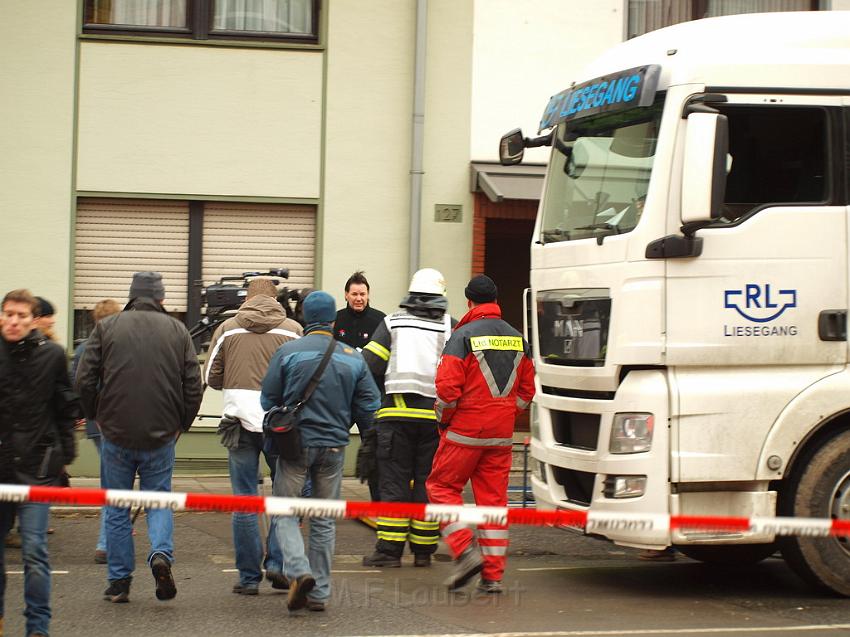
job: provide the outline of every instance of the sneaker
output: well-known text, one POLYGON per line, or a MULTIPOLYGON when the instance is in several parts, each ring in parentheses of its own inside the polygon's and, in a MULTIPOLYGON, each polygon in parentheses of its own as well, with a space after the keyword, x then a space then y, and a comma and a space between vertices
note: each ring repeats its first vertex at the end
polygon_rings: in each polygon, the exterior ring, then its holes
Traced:
POLYGON ((289 590, 289 581, 280 571, 266 571, 265 578, 270 582, 273 589, 280 590, 289 590))
POLYGON ((237 594, 250 596, 254 596, 258 595, 258 585, 242 584, 238 583, 233 586, 232 591, 233 593, 237 594))
POLYGON ((177 593, 175 584, 171 570, 171 566, 168 560, 161 554, 156 554, 151 561, 151 570, 155 580, 156 586, 156 598, 163 601, 173 599, 177 593))
POLYGON ((104 599, 113 603, 127 603, 129 600, 129 593, 132 577, 131 577, 110 581, 109 587, 104 591, 104 599))
POLYGON ((97 564, 107 564, 107 552, 104 550, 96 549, 94 556, 94 562, 97 564))
POLYGON ((362 565, 366 567, 376 567, 397 568, 401 566, 401 561, 400 557, 396 557, 376 550, 372 555, 365 556, 362 561, 362 565))
POLYGON ((307 595, 315 586, 315 580, 311 574, 304 574, 291 581, 288 596, 287 607, 289 611, 296 611, 305 608, 308 602, 307 595))
POLYGON ((481 572, 484 563, 476 546, 472 545, 465 550, 456 560, 456 565, 455 570, 449 578, 444 582, 450 591, 457 590, 465 585, 476 575, 481 572))
POLYGON ((488 580, 481 578, 476 587, 479 592, 487 594, 503 594, 504 588, 501 580, 488 580))
POLYGON ((307 600, 306 604, 306 608, 310 611, 317 612, 321 612, 325 611, 326 607, 325 602, 313 600, 307 600))
POLYGON ((431 554, 415 554, 414 559, 414 567, 431 567, 431 554))
POLYGON ((638 555, 638 559, 647 561, 666 562, 671 562, 676 560, 675 548, 669 547, 662 550, 649 549, 641 551, 638 555))

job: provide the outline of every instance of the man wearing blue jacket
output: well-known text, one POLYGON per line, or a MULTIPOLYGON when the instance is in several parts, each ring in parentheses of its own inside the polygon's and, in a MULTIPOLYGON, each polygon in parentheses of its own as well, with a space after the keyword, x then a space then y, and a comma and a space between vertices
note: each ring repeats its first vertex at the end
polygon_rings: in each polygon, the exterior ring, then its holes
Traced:
MULTIPOLYGON (((312 498, 338 499, 340 491, 345 449, 349 441, 349 427, 352 422, 371 424, 374 412, 380 407, 380 393, 360 353, 350 346, 337 342, 331 358, 312 395, 299 413, 297 423, 303 448, 298 459, 278 462, 273 491, 276 497, 299 497, 308 474, 312 482, 312 498)), ((336 314, 334 299, 327 292, 315 291, 307 296, 303 304, 305 327, 303 338, 285 343, 274 353, 262 384, 261 405, 265 410, 284 405, 292 406, 300 401, 309 382, 329 346, 336 314)), ((330 596, 330 573, 335 541, 335 519, 328 517, 310 518, 309 559, 306 555, 297 517, 285 516, 278 521, 277 534, 285 556, 285 574, 290 582, 288 609, 294 611, 304 608, 314 611, 323 611, 330 596)))

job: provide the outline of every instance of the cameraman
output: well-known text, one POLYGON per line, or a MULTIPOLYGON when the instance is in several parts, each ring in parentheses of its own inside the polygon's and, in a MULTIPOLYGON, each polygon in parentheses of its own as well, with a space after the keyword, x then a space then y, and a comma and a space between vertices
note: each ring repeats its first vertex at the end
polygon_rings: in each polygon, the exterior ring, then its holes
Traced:
MULTIPOLYGON (((229 455, 229 471, 233 493, 237 495, 256 495, 260 452, 264 453, 266 462, 274 476, 276 458, 266 454, 263 448, 262 424, 264 412, 260 404, 260 387, 271 357, 281 345, 302 335, 303 331, 300 325, 286 316, 283 308, 277 300, 277 289, 271 280, 257 277, 249 283, 245 302, 234 316, 217 327, 212 337, 210 351, 205 367, 205 383, 214 389, 223 390, 223 418, 219 430, 229 455)), ((256 595, 262 578, 263 552, 256 514, 234 513, 232 517, 233 536, 239 581, 232 589, 235 594, 256 595)), ((288 583, 283 574, 283 558, 275 531, 275 518, 272 519, 267 540, 266 577, 275 589, 288 589, 288 583)))

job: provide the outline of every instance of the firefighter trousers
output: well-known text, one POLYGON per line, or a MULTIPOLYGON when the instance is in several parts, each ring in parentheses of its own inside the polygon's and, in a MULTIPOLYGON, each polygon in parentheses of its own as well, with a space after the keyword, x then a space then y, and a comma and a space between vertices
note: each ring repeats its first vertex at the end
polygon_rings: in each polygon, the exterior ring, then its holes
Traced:
MULTIPOLYGON (((431 503, 463 505, 462 491, 470 479, 476 505, 503 507, 507 506, 507 493, 512 456, 512 446, 483 446, 479 447, 463 446, 447 441, 444 436, 435 455, 431 474, 427 481, 427 492, 431 503)), ((478 543, 484 564, 482 572, 482 579, 501 582, 505 567, 509 536, 508 525, 486 524, 477 527, 478 543)), ((442 532, 443 538, 456 559, 473 544, 473 531, 462 523, 456 522, 443 525, 442 532)))
MULTIPOLYGON (((436 421, 415 422, 385 418, 377 420, 377 456, 379 471, 380 500, 386 502, 404 502, 427 503, 425 482, 431 470, 432 460, 439 441, 436 421)), ((388 517, 377 517, 377 537, 376 550, 400 558, 407 541, 413 554, 430 555, 436 551, 440 535, 438 523, 415 519, 388 517)))

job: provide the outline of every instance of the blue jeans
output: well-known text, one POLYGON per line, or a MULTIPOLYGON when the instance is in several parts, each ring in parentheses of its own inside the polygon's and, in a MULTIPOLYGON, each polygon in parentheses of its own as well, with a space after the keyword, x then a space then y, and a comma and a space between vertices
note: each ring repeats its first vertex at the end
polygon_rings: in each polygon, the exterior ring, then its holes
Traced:
MULTIPOLYGON (((17 505, 17 514, 22 543, 22 557, 24 565, 24 594, 26 625, 26 634, 40 633, 48 635, 51 616, 50 602, 51 576, 47 548, 47 533, 50 505, 30 502, 17 505)), ((14 523, 14 506, 3 503, 0 513, 0 535, 4 539, 14 523)), ((2 572, 0 579, 0 617, 4 612, 5 579, 4 548, 0 546, 0 568, 2 572)))
MULTIPOLYGON (((259 456, 262 452, 274 478, 277 457, 266 454, 263 448, 263 437, 261 433, 248 431, 243 428, 240 432, 238 448, 234 450, 229 450, 229 470, 232 489, 235 495, 258 495, 258 487, 259 456)), ((257 586, 262 579, 261 567, 264 550, 259 534, 258 515, 251 513, 232 513, 232 527, 237 569, 239 573, 240 584, 244 586, 257 586)), ((267 557, 263 565, 267 571, 283 572, 283 558, 276 531, 277 518, 272 516, 267 541, 267 557)))
MULTIPOLYGON (((132 489, 136 473, 139 475, 140 489, 146 491, 170 492, 175 455, 175 441, 170 442, 155 450, 138 450, 119 447, 103 437, 101 453, 101 486, 106 489, 132 489)), ((108 580, 112 581, 131 577, 135 566, 135 553, 129 509, 107 506, 106 513, 108 580)), ((173 563, 173 511, 167 508, 146 508, 148 533, 151 549, 147 560, 149 565, 154 555, 159 554, 173 563)))
MULTIPOLYGON (((106 551, 106 521, 105 508, 101 506, 99 534, 96 546, 96 550, 101 551, 106 551)), ((91 438, 92 442, 95 444, 99 457, 101 454, 101 443, 102 437, 99 435, 91 438)))
MULTIPOLYGON (((316 601, 326 601, 330 596, 330 574, 335 542, 335 518, 315 517, 309 519, 309 560, 305 553, 303 538, 300 531, 298 518, 293 516, 280 516, 276 530, 286 558, 286 576, 291 579, 310 573, 316 579, 316 585, 309 597, 316 601)), ((279 460, 274 485, 274 495, 282 497, 300 497, 308 475, 312 482, 312 497, 319 499, 339 499, 344 460, 344 447, 305 447, 299 460, 283 462, 279 460)))

